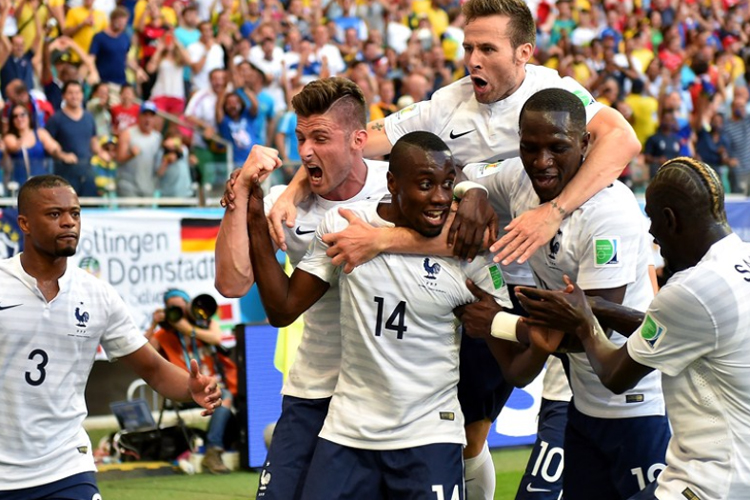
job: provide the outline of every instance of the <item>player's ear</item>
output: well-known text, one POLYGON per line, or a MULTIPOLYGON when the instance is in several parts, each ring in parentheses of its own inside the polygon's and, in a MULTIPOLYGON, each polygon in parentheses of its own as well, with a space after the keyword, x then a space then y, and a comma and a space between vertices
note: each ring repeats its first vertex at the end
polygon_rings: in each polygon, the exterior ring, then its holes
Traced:
POLYGON ((584 158, 585 158, 590 142, 590 134, 587 130, 582 134, 581 141, 581 153, 584 158))
POLYGON ((367 142, 368 135, 365 129, 356 129, 352 134, 351 140, 352 142, 352 148, 356 150, 363 150, 367 142))
POLYGON ((518 65, 526 65, 532 57, 534 50, 532 43, 525 43, 518 46, 515 50, 515 54, 518 65))
POLYGON ((395 196, 396 192, 396 181, 394 176, 392 172, 388 170, 387 175, 387 186, 388 190, 391 195, 391 196, 395 196))
POLYGON ((26 215, 18 215, 17 220, 19 227, 24 234, 26 235, 30 234, 28 219, 26 215))

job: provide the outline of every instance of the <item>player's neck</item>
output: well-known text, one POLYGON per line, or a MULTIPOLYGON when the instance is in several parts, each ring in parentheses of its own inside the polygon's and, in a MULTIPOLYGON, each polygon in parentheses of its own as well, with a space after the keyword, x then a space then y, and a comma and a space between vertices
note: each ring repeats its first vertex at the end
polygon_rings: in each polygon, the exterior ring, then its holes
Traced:
POLYGON ((25 272, 40 282, 57 281, 65 272, 67 268, 67 257, 52 257, 40 254, 34 251, 24 250, 20 256, 20 262, 25 272))
POLYGON ((346 201, 356 196, 364 187, 367 179, 368 171, 367 165, 362 157, 356 159, 348 175, 341 184, 321 197, 331 201, 346 201))

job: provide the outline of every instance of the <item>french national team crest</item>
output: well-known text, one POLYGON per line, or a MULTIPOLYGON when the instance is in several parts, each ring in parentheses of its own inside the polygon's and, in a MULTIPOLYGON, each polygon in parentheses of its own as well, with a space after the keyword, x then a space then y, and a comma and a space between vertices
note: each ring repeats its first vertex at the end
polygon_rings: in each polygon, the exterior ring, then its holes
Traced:
MULTIPOLYGON (((90 317, 89 313, 85 311, 82 311, 80 307, 76 307, 75 312, 75 317, 77 321, 76 325, 80 328, 85 328, 88 321, 89 321, 90 317)), ((83 306, 83 303, 80 304, 83 306)))
POLYGON ((427 274, 424 277, 427 279, 433 280, 437 279, 437 274, 440 272, 441 268, 440 264, 436 262, 430 265, 430 259, 425 257, 424 261, 423 266, 427 274))

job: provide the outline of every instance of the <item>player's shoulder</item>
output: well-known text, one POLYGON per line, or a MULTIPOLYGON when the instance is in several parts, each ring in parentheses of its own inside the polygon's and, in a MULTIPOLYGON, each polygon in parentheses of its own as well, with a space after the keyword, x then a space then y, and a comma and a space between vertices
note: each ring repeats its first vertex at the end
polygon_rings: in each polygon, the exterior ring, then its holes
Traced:
POLYGON ((378 226, 383 226, 380 218, 377 213, 378 201, 365 200, 342 204, 327 210, 319 227, 321 233, 324 234, 341 231, 347 227, 349 223, 345 217, 340 214, 340 209, 345 209, 351 211, 358 218, 371 225, 378 226))
POLYGON ((619 181, 616 181, 600 191, 587 201, 576 211, 579 218, 591 221, 615 222, 631 220, 636 217, 641 218, 643 217, 640 207, 634 194, 629 188, 619 181))
POLYGON ((470 163, 464 166, 462 170, 470 180, 476 180, 482 178, 489 178, 497 175, 501 173, 506 177, 511 177, 515 178, 523 174, 524 169, 520 157, 514 157, 490 163, 484 162, 474 163, 470 163))
POLYGON ((458 104, 474 98, 474 93, 472 83, 470 77, 466 76, 446 86, 441 88, 434 92, 430 100, 425 102, 430 102, 435 106, 439 106, 441 110, 443 106, 454 106, 458 104))

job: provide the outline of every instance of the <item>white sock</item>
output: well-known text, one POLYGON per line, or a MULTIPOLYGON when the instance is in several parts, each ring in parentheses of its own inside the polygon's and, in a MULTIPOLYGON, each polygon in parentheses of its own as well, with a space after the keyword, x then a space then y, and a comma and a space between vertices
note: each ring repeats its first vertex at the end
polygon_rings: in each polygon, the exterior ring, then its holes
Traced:
POLYGON ((466 500, 493 500, 495 489, 496 477, 494 465, 486 440, 483 448, 478 456, 464 460, 465 468, 466 496, 466 500))

